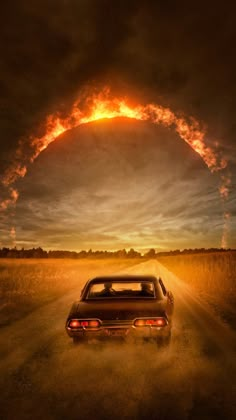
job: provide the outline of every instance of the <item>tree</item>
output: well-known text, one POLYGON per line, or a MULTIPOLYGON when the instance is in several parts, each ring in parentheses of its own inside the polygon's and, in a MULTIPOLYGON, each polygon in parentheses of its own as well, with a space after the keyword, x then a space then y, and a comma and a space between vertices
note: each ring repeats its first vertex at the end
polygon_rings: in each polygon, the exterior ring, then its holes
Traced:
POLYGON ((148 252, 144 254, 144 257, 149 258, 154 258, 156 257, 156 253, 154 248, 151 248, 148 252))

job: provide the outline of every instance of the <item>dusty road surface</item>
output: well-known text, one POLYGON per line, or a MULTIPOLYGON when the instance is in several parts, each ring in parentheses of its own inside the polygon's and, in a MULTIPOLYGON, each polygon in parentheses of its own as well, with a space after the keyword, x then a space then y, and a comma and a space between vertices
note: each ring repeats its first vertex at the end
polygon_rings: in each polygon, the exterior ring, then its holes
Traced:
MULTIPOLYGON (((188 287, 156 261, 149 260, 127 269, 126 272, 161 275, 165 283, 175 296, 175 311, 172 342, 169 349, 158 350, 154 344, 145 343, 135 346, 122 343, 101 345, 95 343, 75 347, 65 333, 64 324, 71 303, 77 296, 71 293, 58 300, 39 309, 8 327, 1 328, 0 335, 0 419, 20 419, 120 419, 236 419, 236 334, 213 313, 188 287)), ((78 296, 82 285, 78 286, 78 296)))

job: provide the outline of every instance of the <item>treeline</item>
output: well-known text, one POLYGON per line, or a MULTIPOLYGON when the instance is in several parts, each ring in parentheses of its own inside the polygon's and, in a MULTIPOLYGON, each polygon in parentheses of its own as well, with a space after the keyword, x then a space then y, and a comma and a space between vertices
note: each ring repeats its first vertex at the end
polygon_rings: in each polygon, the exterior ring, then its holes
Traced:
POLYGON ((226 252, 231 251, 235 251, 235 249, 227 248, 229 249, 221 248, 196 248, 194 249, 175 250, 164 252, 160 252, 156 253, 156 256, 174 256, 179 255, 196 254, 211 253, 226 252))
POLYGON ((29 249, 23 249, 12 248, 10 249, 5 247, 0 250, 0 258, 71 258, 75 259, 86 258, 141 258, 142 256, 140 252, 138 252, 131 248, 128 252, 125 249, 116 251, 95 251, 91 250, 87 251, 83 250, 79 252, 72 251, 56 250, 45 251, 41 247, 29 249))
POLYGON ((211 248, 207 249, 203 248, 166 251, 164 252, 156 252, 153 248, 143 254, 137 251, 132 248, 129 250, 124 249, 116 251, 95 251, 91 250, 87 251, 83 250, 78 252, 73 251, 53 250, 47 251, 42 249, 41 247, 29 249, 17 249, 16 247, 12 248, 4 247, 0 249, 0 258, 71 258, 75 259, 86 258, 156 258, 166 256, 172 256, 190 254, 212 253, 219 252, 226 252, 232 249, 215 248, 211 248))

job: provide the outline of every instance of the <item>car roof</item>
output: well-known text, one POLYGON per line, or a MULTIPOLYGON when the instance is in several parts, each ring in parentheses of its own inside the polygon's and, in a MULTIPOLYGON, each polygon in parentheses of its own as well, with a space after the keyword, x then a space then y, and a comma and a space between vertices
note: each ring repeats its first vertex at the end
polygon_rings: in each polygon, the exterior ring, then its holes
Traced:
POLYGON ((89 281, 89 283, 95 283, 114 282, 133 282, 137 281, 146 282, 157 282, 157 278, 155 276, 151 275, 133 275, 127 274, 129 275, 123 274, 125 275, 117 275, 101 276, 94 278, 89 281))

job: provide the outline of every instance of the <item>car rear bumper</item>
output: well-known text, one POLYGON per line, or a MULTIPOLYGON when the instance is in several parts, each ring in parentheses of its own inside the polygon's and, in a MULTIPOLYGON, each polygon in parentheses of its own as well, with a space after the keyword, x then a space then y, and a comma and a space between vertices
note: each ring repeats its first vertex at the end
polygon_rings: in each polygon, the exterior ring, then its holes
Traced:
POLYGON ((144 339, 142 338, 150 339, 154 339, 160 337, 167 337, 170 335, 171 327, 170 323, 163 327, 149 326, 139 327, 135 327, 133 323, 128 322, 124 322, 120 323, 107 321, 102 324, 101 327, 95 330, 84 329, 72 330, 66 324, 66 329, 67 333, 71 338, 78 337, 86 339, 107 339, 116 337, 120 337, 126 339, 144 339))

